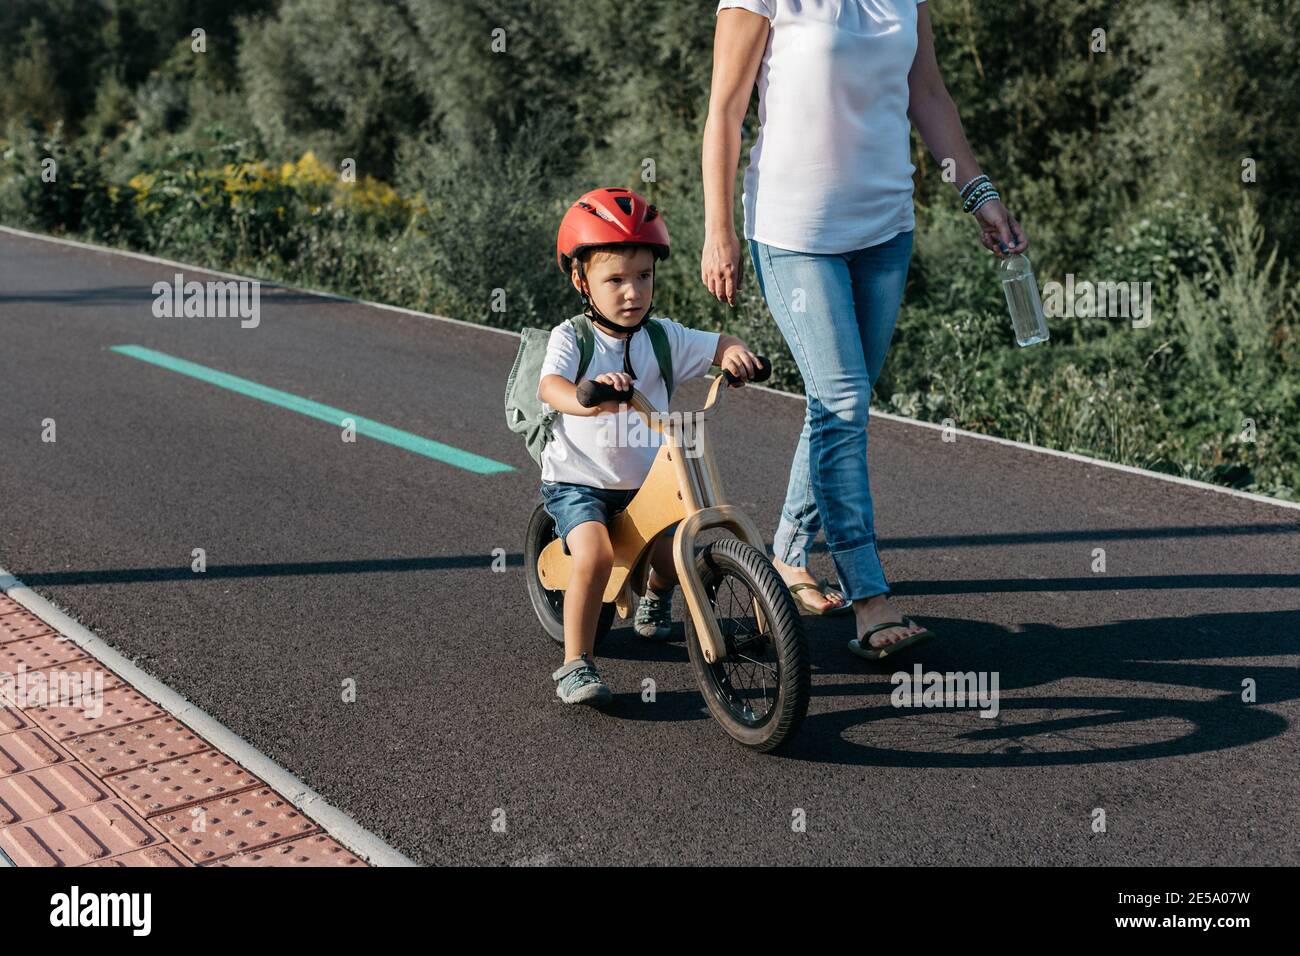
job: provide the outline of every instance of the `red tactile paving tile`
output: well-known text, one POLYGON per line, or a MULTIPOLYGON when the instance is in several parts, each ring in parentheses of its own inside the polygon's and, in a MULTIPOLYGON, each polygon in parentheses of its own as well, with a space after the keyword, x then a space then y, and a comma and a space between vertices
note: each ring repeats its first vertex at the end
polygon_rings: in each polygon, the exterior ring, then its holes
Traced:
POLYGON ((98 776, 102 778, 142 766, 175 758, 208 749, 209 745, 188 728, 171 717, 163 717, 64 741, 64 745, 72 755, 98 776))
POLYGON ((77 866, 163 843, 162 837, 121 801, 106 800, 81 808, 0 829, 0 847, 18 866, 77 866))
POLYGON ((18 709, 0 704, 0 735, 28 727, 33 726, 18 709))
POLYGON ((80 659, 88 659, 79 647, 71 641, 58 639, 54 632, 44 635, 0 644, 0 672, 18 675, 20 666, 30 671, 80 659))
MULTIPOLYGON (((0 670, 0 706, 21 707, 29 712, 23 721, 30 725, 30 711, 48 706, 52 700, 76 703, 87 700, 93 703, 95 698, 88 696, 125 686, 122 680, 98 665, 89 656, 76 659, 48 667, 10 672, 0 670)), ((7 731, 4 718, 0 715, 0 734, 7 731)))
POLYGON ((322 867, 343 866, 366 866, 365 862, 328 836, 320 834, 293 840, 263 849, 244 853, 208 864, 214 867, 242 867, 265 866, 285 867, 294 866, 322 867))
POLYGON ((28 672, 46 675, 47 680, 58 679, 60 675, 66 672, 74 673, 78 675, 91 675, 91 680, 102 680, 105 691, 128 685, 119 677, 101 666, 92 658, 88 657, 81 659, 75 660, 28 672))
POLYGON ((232 760, 216 750, 209 750, 109 777, 106 781, 139 812, 148 817, 214 798, 265 785, 261 780, 246 771, 232 760))
POLYGON ((86 711, 74 706, 27 708, 26 713, 54 738, 61 741, 164 716, 164 712, 143 695, 129 687, 121 687, 115 690, 104 692, 99 700, 95 699, 92 687, 83 691, 87 696, 83 700, 91 705, 86 711))
MULTIPOLYGON (((15 677, 22 668, 26 673, 25 693, 6 707, 0 695, 0 849, 19 866, 177 867, 194 865, 239 866, 368 866, 270 788, 161 709, 15 602, 0 593, 0 675, 15 677), (89 714, 68 697, 92 695, 89 714), (57 706, 50 706, 51 685, 57 690, 57 706)), ((11 680, 0 683, 0 690, 15 689, 11 680)))
POLYGON ((319 832, 320 828, 274 791, 266 787, 204 802, 183 810, 152 817, 151 821, 187 858, 196 863, 207 863, 235 853, 244 853, 298 836, 319 832))
POLYGON ((65 763, 21 774, 0 778, 0 828, 82 807, 113 796, 111 791, 79 765, 70 761, 65 763))
POLYGON ((67 761, 68 757, 63 750, 41 731, 33 728, 0 735, 0 779, 16 774, 54 765, 67 761))
POLYGON ((193 866, 171 847, 165 843, 145 849, 130 852, 105 860, 84 864, 87 867, 186 867, 193 866))
POLYGON ((11 609, 8 613, 0 615, 0 644, 43 635, 52 635, 57 633, 43 621, 19 606, 16 610, 11 609))

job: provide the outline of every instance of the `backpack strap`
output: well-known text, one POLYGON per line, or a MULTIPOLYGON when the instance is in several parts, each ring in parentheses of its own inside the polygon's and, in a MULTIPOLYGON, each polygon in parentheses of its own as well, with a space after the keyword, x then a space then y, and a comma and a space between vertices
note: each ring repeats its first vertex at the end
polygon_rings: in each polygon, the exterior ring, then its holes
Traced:
POLYGON ((646 332, 649 336, 667 389, 667 394, 671 398, 674 388, 674 381, 671 348, 665 331, 657 320, 651 319, 644 326, 646 332))
POLYGON ((574 383, 581 381, 592 359, 594 352, 594 333, 590 318, 581 313, 573 317, 569 321, 574 328, 580 354, 578 371, 574 383))

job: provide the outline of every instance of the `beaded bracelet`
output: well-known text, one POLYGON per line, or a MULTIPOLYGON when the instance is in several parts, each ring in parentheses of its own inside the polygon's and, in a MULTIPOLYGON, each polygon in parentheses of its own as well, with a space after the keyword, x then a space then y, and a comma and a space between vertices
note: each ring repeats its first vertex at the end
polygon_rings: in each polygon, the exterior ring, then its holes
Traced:
POLYGON ((971 209, 969 210, 972 215, 977 212, 979 208, 991 201, 999 199, 1000 197, 998 193, 994 192, 987 195, 981 200, 971 209))
POLYGON ((959 195, 962 200, 965 200, 974 186, 983 181, 989 181, 989 176, 982 174, 968 181, 959 191, 959 195))
POLYGON ((973 191, 963 204, 963 211, 970 212, 977 203, 985 197, 997 193, 997 191, 991 183, 984 183, 973 191))

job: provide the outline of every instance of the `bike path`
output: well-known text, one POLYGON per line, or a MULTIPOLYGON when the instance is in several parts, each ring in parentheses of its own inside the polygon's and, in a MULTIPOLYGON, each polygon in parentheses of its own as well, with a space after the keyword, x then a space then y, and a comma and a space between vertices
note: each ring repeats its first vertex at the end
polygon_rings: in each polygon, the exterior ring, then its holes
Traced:
MULTIPOLYGON (((849 655, 850 621, 805 616, 814 667, 811 713, 793 747, 763 758, 737 747, 706 714, 681 644, 645 645, 620 621, 601 667, 618 698, 610 714, 572 712, 556 702, 548 674, 559 662, 528 606, 519 553, 536 499, 537 469, 502 420, 501 394, 518 342, 514 336, 263 286, 259 327, 241 330, 237 319, 155 319, 151 286, 178 271, 171 266, 0 233, 0 564, 399 850, 424 863, 677 863, 1296 864, 1300 642, 1300 512, 1117 471, 878 418, 869 427, 881 552, 900 604, 943 638, 880 668, 849 655), (123 345, 152 350, 513 467, 486 475, 363 436, 349 445, 331 424, 112 350, 123 345), (998 672, 1002 711, 990 721, 973 710, 891 708, 890 673, 919 664, 926 670, 998 672), (1241 703, 1242 680, 1255 681, 1258 703, 1241 703), (56 420, 57 442, 40 442, 44 419, 56 420), (192 572, 193 548, 205 549, 208 571, 192 572), (1092 572, 1094 548, 1106 549, 1106 572, 1092 572), (657 685, 653 704, 639 694, 645 677, 657 685), (1106 832, 1093 832, 1096 809, 1106 810, 1106 832), (508 556, 504 572, 492 570, 496 548, 508 556)), ((727 492, 771 536, 803 414, 799 400, 750 388, 729 393, 715 432, 727 492)), ((675 407, 700 403, 704 381, 684 386, 675 407)), ((820 551, 813 570, 832 570, 820 551)))

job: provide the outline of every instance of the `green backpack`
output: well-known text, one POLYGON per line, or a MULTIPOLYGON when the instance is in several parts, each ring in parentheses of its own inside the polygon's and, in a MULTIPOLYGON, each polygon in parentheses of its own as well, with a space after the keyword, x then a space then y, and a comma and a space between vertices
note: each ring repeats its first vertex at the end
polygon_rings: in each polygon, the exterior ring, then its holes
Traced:
MULTIPOLYGON (((509 430, 523 435, 530 455, 540 467, 543 448, 552 438, 551 427, 560 413, 554 411, 546 412, 536 395, 552 329, 526 328, 521 332, 521 344, 507 381, 505 396, 505 411, 509 430)), ((666 332, 656 320, 650 319, 643 327, 649 336, 670 398, 674 388, 671 350, 666 332)), ((580 352, 579 366, 575 383, 581 382, 594 353, 594 331, 590 318, 583 313, 568 320, 574 327, 580 352)))

